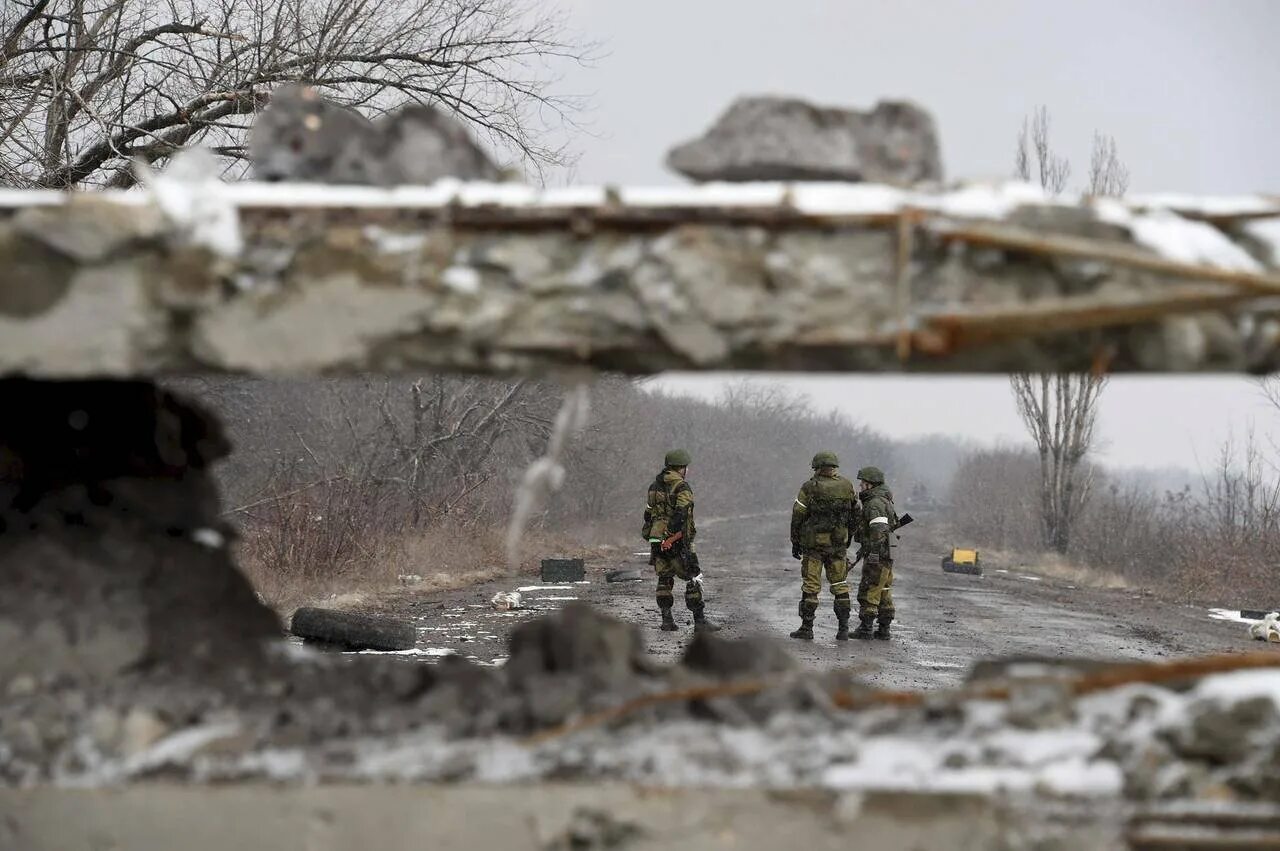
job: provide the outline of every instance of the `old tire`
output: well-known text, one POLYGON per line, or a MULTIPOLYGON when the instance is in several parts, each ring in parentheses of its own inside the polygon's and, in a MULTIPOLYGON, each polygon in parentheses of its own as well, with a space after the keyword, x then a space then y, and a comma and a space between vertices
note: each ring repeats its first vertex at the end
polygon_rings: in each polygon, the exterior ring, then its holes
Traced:
POLYGON ((391 651, 412 649, 416 644, 416 629, 410 624, 392 618, 304 606, 295 611, 291 620, 290 632, 306 640, 353 650, 372 650, 391 651))

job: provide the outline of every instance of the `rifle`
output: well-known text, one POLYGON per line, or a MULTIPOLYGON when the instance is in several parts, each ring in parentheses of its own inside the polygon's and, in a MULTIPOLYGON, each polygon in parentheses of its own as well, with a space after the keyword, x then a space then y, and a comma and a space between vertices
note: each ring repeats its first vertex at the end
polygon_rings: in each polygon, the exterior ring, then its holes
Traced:
MULTIPOLYGON (((915 520, 908 512, 899 518, 899 522, 893 534, 900 540, 900 535, 896 535, 897 529, 898 531, 915 520)), ((865 555, 864 551, 860 550, 855 560, 849 564, 849 570, 852 570, 858 563, 862 561, 865 555)))

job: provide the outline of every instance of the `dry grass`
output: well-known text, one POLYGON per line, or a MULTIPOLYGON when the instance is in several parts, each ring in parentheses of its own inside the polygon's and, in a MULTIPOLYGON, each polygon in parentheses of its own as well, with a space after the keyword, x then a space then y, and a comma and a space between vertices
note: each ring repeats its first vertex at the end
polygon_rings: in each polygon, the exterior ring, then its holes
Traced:
MULTIPOLYGON (((300 563, 284 563, 268 558, 251 530, 239 544, 239 564, 267 605, 286 615, 302 605, 322 605, 335 608, 360 609, 380 607, 389 598, 451 590, 490 581, 506 575, 503 529, 442 524, 425 529, 398 535, 383 535, 361 544, 366 558, 348 561, 338 567, 300 563)), ((606 547, 586 547, 563 535, 533 530, 523 539, 520 574, 536 573, 540 559, 550 554, 597 558, 606 547)))
POLYGON ((1050 552, 1038 553, 1026 553, 998 550, 982 550, 981 555, 984 568, 988 571, 1001 568, 1023 572, 1027 574, 1057 580, 1081 588, 1116 590, 1130 589, 1132 585, 1120 575, 1090 566, 1077 563, 1060 554, 1050 552))

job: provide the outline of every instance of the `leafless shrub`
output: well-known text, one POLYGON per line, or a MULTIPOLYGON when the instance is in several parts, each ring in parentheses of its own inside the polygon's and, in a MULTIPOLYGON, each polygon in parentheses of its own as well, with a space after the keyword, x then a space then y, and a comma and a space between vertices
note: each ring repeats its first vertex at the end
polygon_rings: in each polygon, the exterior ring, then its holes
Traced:
POLYGON ((1047 107, 1039 106, 1030 120, 1025 119, 1019 134, 1015 154, 1015 175, 1022 180, 1030 181, 1034 178, 1039 185, 1052 194, 1059 194, 1065 190, 1071 174, 1071 163, 1064 157, 1059 155, 1052 147, 1050 130, 1051 122, 1047 107))
MULTIPOLYGON (((1258 440, 1251 434, 1241 446, 1225 444, 1211 469, 1203 474, 1199 487, 1158 493, 1108 480, 1103 470, 1092 473, 1099 484, 1083 507, 1071 539, 1069 559, 1052 563, 1050 573, 1066 578, 1077 568, 1085 568, 1095 585, 1097 570, 1114 575, 1130 583, 1183 599, 1252 608, 1275 606, 1277 566, 1280 562, 1280 481, 1258 440)), ((953 488, 951 525, 966 544, 1015 553, 1025 563, 1041 563, 1037 519, 1032 498, 1039 486, 1037 458, 1030 452, 986 450, 969 455, 961 466, 953 488)))
POLYGON ((1091 195, 1096 196, 1121 197, 1125 195, 1129 186, 1130 176, 1129 170, 1119 158, 1114 137, 1095 132, 1091 154, 1087 192, 1091 195))
POLYGON ((1026 551, 1038 549, 1040 541, 1038 513, 1031 495, 1035 493, 1039 482, 1038 458, 1026 449, 996 448, 973 451, 963 458, 954 477, 949 498, 949 517, 959 546, 976 546, 986 549, 1026 551))

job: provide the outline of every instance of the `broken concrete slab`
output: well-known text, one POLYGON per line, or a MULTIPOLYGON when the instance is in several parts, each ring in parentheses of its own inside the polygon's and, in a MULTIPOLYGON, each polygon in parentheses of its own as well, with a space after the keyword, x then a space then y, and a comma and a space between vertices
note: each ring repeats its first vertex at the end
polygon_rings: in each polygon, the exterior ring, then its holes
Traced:
POLYGON ((673 170, 698 181, 854 181, 906 186, 943 179, 939 139, 932 116, 917 104, 901 101, 881 101, 870 112, 817 106, 798 98, 757 96, 738 98, 701 138, 678 146, 668 154, 667 163, 673 170))
POLYGON ((1211 218, 1190 199, 1127 202, 1053 198, 1022 184, 911 190, 856 184, 725 184, 657 190, 592 188, 534 190, 493 184, 444 184, 414 189, 243 184, 212 184, 204 190, 239 228, 238 255, 213 254, 185 223, 160 217, 146 193, 45 194, 5 193, 0 200, 0 338, 0 373, 52 378, 225 371, 291 375, 450 370, 509 374, 586 368, 642 374, 672 369, 744 369, 949 372, 958 370, 1269 371, 1280 363, 1280 268, 1243 226, 1267 215, 1280 220, 1280 203, 1257 197, 1213 205, 1211 218), (82 231, 92 251, 71 251, 82 231))

